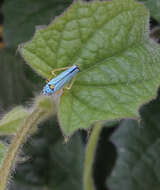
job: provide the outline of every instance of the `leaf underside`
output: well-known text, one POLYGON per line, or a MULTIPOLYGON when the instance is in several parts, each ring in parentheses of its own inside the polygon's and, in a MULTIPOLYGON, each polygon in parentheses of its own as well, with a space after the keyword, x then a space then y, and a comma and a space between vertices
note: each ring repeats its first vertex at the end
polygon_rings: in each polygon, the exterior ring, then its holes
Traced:
POLYGON ((127 117, 138 117, 138 109, 141 104, 156 96, 156 92, 159 85, 160 78, 159 74, 160 70, 160 47, 155 43, 149 39, 148 33, 149 13, 143 4, 131 0, 93 1, 88 3, 80 0, 74 2, 68 10, 47 27, 36 31, 35 35, 31 41, 21 46, 20 50, 23 56, 30 66, 40 73, 44 78, 49 78, 51 70, 75 64, 80 67, 80 71, 77 75, 76 81, 69 92, 64 89, 60 102, 58 112, 59 121, 63 130, 66 135, 70 135, 76 130, 80 128, 89 128, 95 121, 102 120, 112 120, 127 117))

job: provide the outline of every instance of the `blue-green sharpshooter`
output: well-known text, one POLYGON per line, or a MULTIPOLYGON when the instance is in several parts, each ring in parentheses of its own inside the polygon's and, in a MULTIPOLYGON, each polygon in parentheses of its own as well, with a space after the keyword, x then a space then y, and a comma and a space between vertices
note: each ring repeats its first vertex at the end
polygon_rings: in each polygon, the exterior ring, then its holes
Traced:
POLYGON ((43 95, 51 95, 57 91, 58 90, 59 90, 67 83, 75 76, 77 72, 79 72, 80 69, 79 68, 77 65, 74 65, 72 66, 65 71, 60 74, 56 77, 52 79, 47 83, 43 89, 43 95))

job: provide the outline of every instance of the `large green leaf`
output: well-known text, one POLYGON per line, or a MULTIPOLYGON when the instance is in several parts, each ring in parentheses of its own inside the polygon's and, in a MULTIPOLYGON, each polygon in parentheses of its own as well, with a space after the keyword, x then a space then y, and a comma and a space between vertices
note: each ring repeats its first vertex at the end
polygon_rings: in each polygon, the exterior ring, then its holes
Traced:
POLYGON ((23 152, 23 157, 29 158, 24 162, 17 164, 16 171, 14 177, 12 178, 12 182, 10 188, 12 190, 42 190, 46 189, 63 190, 82 190, 83 180, 82 176, 83 170, 83 158, 84 148, 80 137, 78 134, 73 136, 66 145, 64 142, 64 138, 61 135, 60 131, 57 124, 52 124, 56 122, 52 119, 40 125, 37 133, 33 135, 31 139, 24 145, 23 152))
POLYGON ((118 119, 124 117, 138 117, 138 109, 141 104, 155 96, 160 80, 160 46, 149 39, 148 33, 149 13, 143 5, 132 0, 92 1, 89 3, 78 0, 63 14, 47 27, 36 31, 35 35, 31 41, 21 46, 20 50, 26 61, 45 78, 49 77, 52 69, 76 64, 80 67, 80 71, 77 75, 77 79, 70 91, 64 90, 60 102, 58 113, 60 123, 65 134, 69 135, 79 128, 88 128, 94 122, 98 120, 109 120, 118 119))
POLYGON ((3 35, 5 42, 7 46, 16 46, 20 43, 24 42, 30 38, 33 34, 35 27, 35 25, 43 25, 49 23, 54 17, 62 12, 72 1, 73 0, 35 0, 37 1, 31 0, 16 0, 12 1, 8 0, 5 0, 3 8, 4 18, 4 30, 3 35))
POLYGON ((143 107, 142 118, 143 119, 140 123, 134 120, 127 120, 122 123, 117 131, 113 135, 111 139, 116 146, 118 153, 118 157, 116 165, 108 182, 111 190, 127 189, 128 190, 156 190, 160 189, 160 172, 159 167, 160 169, 160 163, 159 159, 160 155, 160 124, 159 126, 160 118, 160 103, 159 99, 151 103, 144 108, 143 107))

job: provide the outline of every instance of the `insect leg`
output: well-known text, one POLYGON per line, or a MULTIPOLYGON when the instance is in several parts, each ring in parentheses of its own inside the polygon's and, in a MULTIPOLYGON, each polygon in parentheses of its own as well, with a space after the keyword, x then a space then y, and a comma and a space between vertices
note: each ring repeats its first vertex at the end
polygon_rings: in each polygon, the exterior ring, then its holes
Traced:
MULTIPOLYGON (((56 76, 55 72, 65 70, 71 67, 69 65, 68 67, 64 67, 55 69, 51 71, 51 74, 54 76, 56 76)), ((46 84, 47 83, 52 79, 52 76, 50 77, 46 80, 46 84)))
POLYGON ((55 72, 65 70, 70 68, 70 66, 66 67, 64 67, 55 69, 51 71, 51 74, 54 76, 56 76, 55 72))
POLYGON ((76 75, 72 80, 70 84, 69 85, 65 87, 65 89, 70 90, 72 87, 76 79, 76 75))

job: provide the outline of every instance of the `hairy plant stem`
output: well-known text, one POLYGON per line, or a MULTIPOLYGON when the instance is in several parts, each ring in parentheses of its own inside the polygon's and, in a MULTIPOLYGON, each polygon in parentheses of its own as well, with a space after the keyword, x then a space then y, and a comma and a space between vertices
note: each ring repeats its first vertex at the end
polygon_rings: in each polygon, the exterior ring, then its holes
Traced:
POLYGON ((8 182, 8 179, 10 175, 10 173, 14 166, 16 159, 18 153, 20 149, 24 143, 26 139, 30 134, 30 132, 33 126, 34 126, 40 122, 42 117, 44 117, 46 113, 47 112, 42 109, 38 108, 34 108, 36 109, 28 116, 24 122, 24 123, 17 133, 14 139, 13 140, 12 144, 10 146, 6 156, 4 160, 1 168, 0 169, 0 190, 5 190, 7 186, 8 182))
POLYGON ((102 127, 101 123, 96 123, 94 127, 90 137, 89 140, 88 144, 86 148, 85 162, 84 165, 84 189, 87 190, 95 190, 95 186, 94 184, 92 174, 93 176, 92 168, 94 161, 94 157, 96 150, 97 145, 100 133, 102 129, 102 127))

